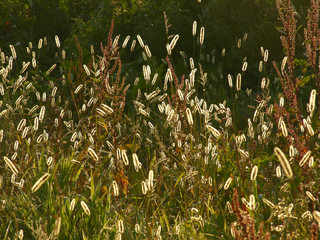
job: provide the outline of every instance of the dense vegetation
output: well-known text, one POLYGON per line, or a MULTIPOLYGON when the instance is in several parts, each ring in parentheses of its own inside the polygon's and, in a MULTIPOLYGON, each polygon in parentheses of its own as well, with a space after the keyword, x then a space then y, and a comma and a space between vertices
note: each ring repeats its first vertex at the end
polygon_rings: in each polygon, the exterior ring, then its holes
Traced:
POLYGON ((11 0, 0 3, 3 18, 0 47, 0 239, 233 239, 318 239, 318 226, 320 222, 319 191, 319 109, 320 75, 318 50, 320 46, 319 12, 320 1, 260 0, 162 1, 71 1, 11 0))

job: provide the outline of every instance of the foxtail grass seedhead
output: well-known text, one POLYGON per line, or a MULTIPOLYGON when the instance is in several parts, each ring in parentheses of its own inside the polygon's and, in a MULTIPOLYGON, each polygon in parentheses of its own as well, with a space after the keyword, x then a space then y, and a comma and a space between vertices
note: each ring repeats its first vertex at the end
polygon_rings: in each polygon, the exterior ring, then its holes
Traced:
POLYGON ((245 72, 247 69, 248 63, 246 62, 244 62, 242 67, 242 71, 245 72))
POLYGON ((191 125, 192 127, 193 123, 193 119, 191 111, 188 107, 186 110, 187 119, 190 126, 191 125))
POLYGON ((275 206, 272 202, 267 199, 264 198, 262 199, 265 204, 271 208, 274 208, 275 206))
POLYGON ((283 169, 286 175, 289 179, 293 177, 293 174, 290 164, 285 155, 278 147, 275 147, 274 150, 274 152, 280 162, 283 169))
POLYGON ((47 70, 46 75, 49 75, 55 68, 57 64, 54 64, 47 70))
POLYGON ((73 199, 70 204, 70 211, 73 211, 75 206, 75 199, 73 199))
POLYGON ((320 212, 316 210, 313 211, 313 216, 317 223, 320 224, 320 212))
POLYGON ((99 161, 99 158, 96 152, 90 147, 89 146, 88 151, 91 156, 95 161, 99 161))
POLYGON ((144 46, 145 46, 143 41, 140 35, 137 35, 137 38, 139 43, 142 48, 144 48, 144 46))
POLYGON ((118 220, 117 225, 117 229, 118 233, 124 233, 124 227, 123 220, 118 220))
POLYGON ((197 31, 197 23, 195 20, 193 23, 192 31, 192 35, 195 36, 197 31))
POLYGON ((236 87, 237 91, 240 91, 241 89, 241 78, 242 78, 240 73, 239 73, 236 78, 236 87))
POLYGON ((251 177, 249 178, 253 181, 257 179, 256 178, 258 173, 258 166, 254 166, 251 172, 251 177))
POLYGON ((119 190, 118 185, 116 181, 113 181, 112 183, 114 194, 115 196, 119 196, 119 190))
POLYGON ((60 41, 58 36, 56 35, 55 37, 55 41, 57 48, 60 48, 61 44, 60 46, 60 41))
POLYGON ((309 159, 311 155, 311 151, 309 151, 306 153, 305 154, 300 161, 299 164, 300 167, 304 166, 304 165, 309 159))
POLYGON ((83 63, 83 67, 87 75, 90 76, 90 71, 86 65, 84 64, 83 63))
POLYGON ((126 47, 129 40, 130 40, 130 36, 127 36, 122 45, 122 48, 125 48, 126 47))
POLYGON ((316 200, 310 191, 306 191, 306 195, 313 201, 315 202, 316 200))
POLYGON ((229 177, 226 182, 224 186, 224 188, 226 191, 229 187, 232 181, 232 179, 233 178, 229 177))
POLYGON ((176 44, 179 38, 179 35, 175 35, 175 36, 172 40, 169 46, 171 51, 172 51, 176 44))
POLYGON ((37 191, 45 182, 49 179, 50 175, 49 173, 45 173, 33 186, 31 189, 31 190, 33 193, 37 191))
POLYGON ((219 138, 221 134, 218 130, 210 125, 206 125, 206 128, 213 134, 215 138, 219 138))
POLYGON ((88 216, 92 215, 91 214, 90 210, 86 203, 83 201, 81 201, 81 205, 83 209, 88 216))
POLYGON ((204 37, 205 31, 204 27, 201 27, 200 32, 200 45, 203 45, 204 41, 204 37))
POLYGON ((9 158, 5 156, 4 159, 4 160, 9 167, 12 172, 17 175, 18 174, 18 170, 17 169, 10 159, 9 158))

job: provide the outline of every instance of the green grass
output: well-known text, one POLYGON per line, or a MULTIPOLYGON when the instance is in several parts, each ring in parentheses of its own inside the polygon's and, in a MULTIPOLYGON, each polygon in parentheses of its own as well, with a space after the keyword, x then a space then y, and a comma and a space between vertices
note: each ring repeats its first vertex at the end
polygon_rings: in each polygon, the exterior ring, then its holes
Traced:
MULTIPOLYGON (((320 219, 318 193, 319 169, 319 120, 317 98, 309 100, 311 89, 319 90, 317 86, 319 72, 310 61, 310 57, 304 60, 303 79, 289 94, 282 89, 296 79, 289 74, 301 73, 301 61, 290 59, 279 71, 278 82, 269 74, 274 67, 266 58, 266 50, 262 50, 260 83, 264 77, 267 83, 253 93, 242 88, 246 78, 246 69, 241 69, 243 62, 236 67, 241 77, 242 87, 235 74, 232 88, 219 69, 214 70, 210 62, 201 57, 204 45, 194 40, 194 53, 199 54, 193 68, 188 57, 177 59, 168 54, 164 61, 147 55, 146 51, 133 36, 125 48, 112 37, 113 23, 106 42, 101 50, 83 49, 76 38, 78 53, 65 53, 62 46, 56 47, 56 56, 48 56, 56 65, 49 70, 42 68, 38 61, 42 51, 49 46, 35 43, 27 49, 27 59, 21 59, 12 46, 10 52, 1 52, 0 131, 0 239, 238 239, 316 239, 320 219), (219 73, 225 85, 216 86, 209 73, 219 73), (142 57, 132 62, 121 62, 134 52, 142 57), (311 153, 305 162, 301 160, 310 149, 311 153), (135 49, 129 50, 133 40, 137 41, 135 49), (212 93, 217 94, 217 102, 208 102, 213 99, 212 93), (280 104, 280 94, 284 99, 284 104, 280 104), (156 73, 159 79, 152 82, 156 73), (251 170, 259 171, 254 175, 251 170)), ((291 8, 287 6, 280 11, 286 11, 285 22, 290 20, 291 8)), ((289 28, 284 30, 289 33, 295 26, 292 20, 289 28)), ((292 57, 292 48, 285 53, 292 57)), ((172 47, 172 53, 180 51, 172 47)), ((310 51, 316 52, 314 45, 310 51)))

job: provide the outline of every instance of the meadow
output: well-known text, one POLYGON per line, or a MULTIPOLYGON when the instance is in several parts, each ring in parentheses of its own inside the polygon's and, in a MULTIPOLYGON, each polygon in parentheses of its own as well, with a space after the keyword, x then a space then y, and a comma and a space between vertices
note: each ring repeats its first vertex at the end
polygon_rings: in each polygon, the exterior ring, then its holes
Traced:
MULTIPOLYGON (((246 56, 242 56, 233 73, 224 72, 219 63, 230 54, 228 49, 207 51, 206 34, 211 31, 196 21, 188 27, 193 47, 191 56, 177 46, 180 41, 187 41, 169 29, 174 23, 164 14, 167 44, 162 47, 165 58, 157 59, 142 36, 114 36, 115 24, 111 22, 106 39, 99 48, 83 46, 75 35, 76 52, 68 52, 57 35, 52 39, 44 37, 35 42, 30 42, 23 53, 16 50, 15 46, 8 43, 10 51, 0 50, 0 239, 247 239, 317 239, 320 220, 319 189, 320 87, 320 57, 319 0, 311 0, 305 26, 297 26, 299 16, 289 0, 276 0, 276 6, 282 26, 279 31, 283 52, 282 61, 270 61, 271 52, 262 46, 259 50, 261 58, 257 63, 250 63, 246 56), (245 87, 248 68, 255 69, 257 74, 256 86, 245 87), (297 46, 297 32, 304 34, 301 46, 297 46), (298 48, 303 50, 303 55, 295 56, 298 48)), ((234 43, 239 55, 251 35, 245 34, 234 43)))

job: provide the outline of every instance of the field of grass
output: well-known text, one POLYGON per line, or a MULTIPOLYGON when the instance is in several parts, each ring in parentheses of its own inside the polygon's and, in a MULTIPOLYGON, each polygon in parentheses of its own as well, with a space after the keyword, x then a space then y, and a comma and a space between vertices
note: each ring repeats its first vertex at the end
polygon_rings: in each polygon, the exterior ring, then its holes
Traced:
MULTIPOLYGON (((282 62, 270 62, 268 50, 261 47, 261 61, 250 67, 246 58, 236 66, 237 74, 220 73, 218 81, 225 81, 225 90, 215 89, 213 80, 208 72, 218 67, 216 62, 228 55, 228 49, 204 53, 206 29, 195 21, 189 28, 194 44, 194 56, 189 56, 175 46, 178 41, 185 41, 176 34, 168 35, 165 59, 156 59, 141 36, 112 36, 115 26, 111 23, 107 41, 101 44, 101 49, 85 49, 76 38, 77 53, 67 52, 57 36, 53 39, 42 38, 37 42, 30 42, 25 54, 19 53, 9 42, 10 52, 0 52, 0 239, 318 239, 318 228, 320 221, 319 188, 319 151, 320 125, 319 114, 320 70, 318 50, 320 46, 319 11, 320 0, 312 0, 304 32, 304 58, 296 58, 297 15, 289 0, 277 0, 280 21, 283 25, 281 39, 284 54, 282 62), (256 68, 259 76, 257 91, 243 88, 248 67, 256 68), (134 53, 141 57, 131 65, 129 56, 134 53), (53 64, 44 70, 40 59, 53 64), (215 103, 207 101, 221 98, 220 92, 227 98, 215 103), (48 47, 55 50, 53 56, 46 56, 48 47)), ((246 34, 236 42, 239 52, 249 36, 246 34)), ((168 31, 170 22, 166 19, 165 23, 168 31)))

